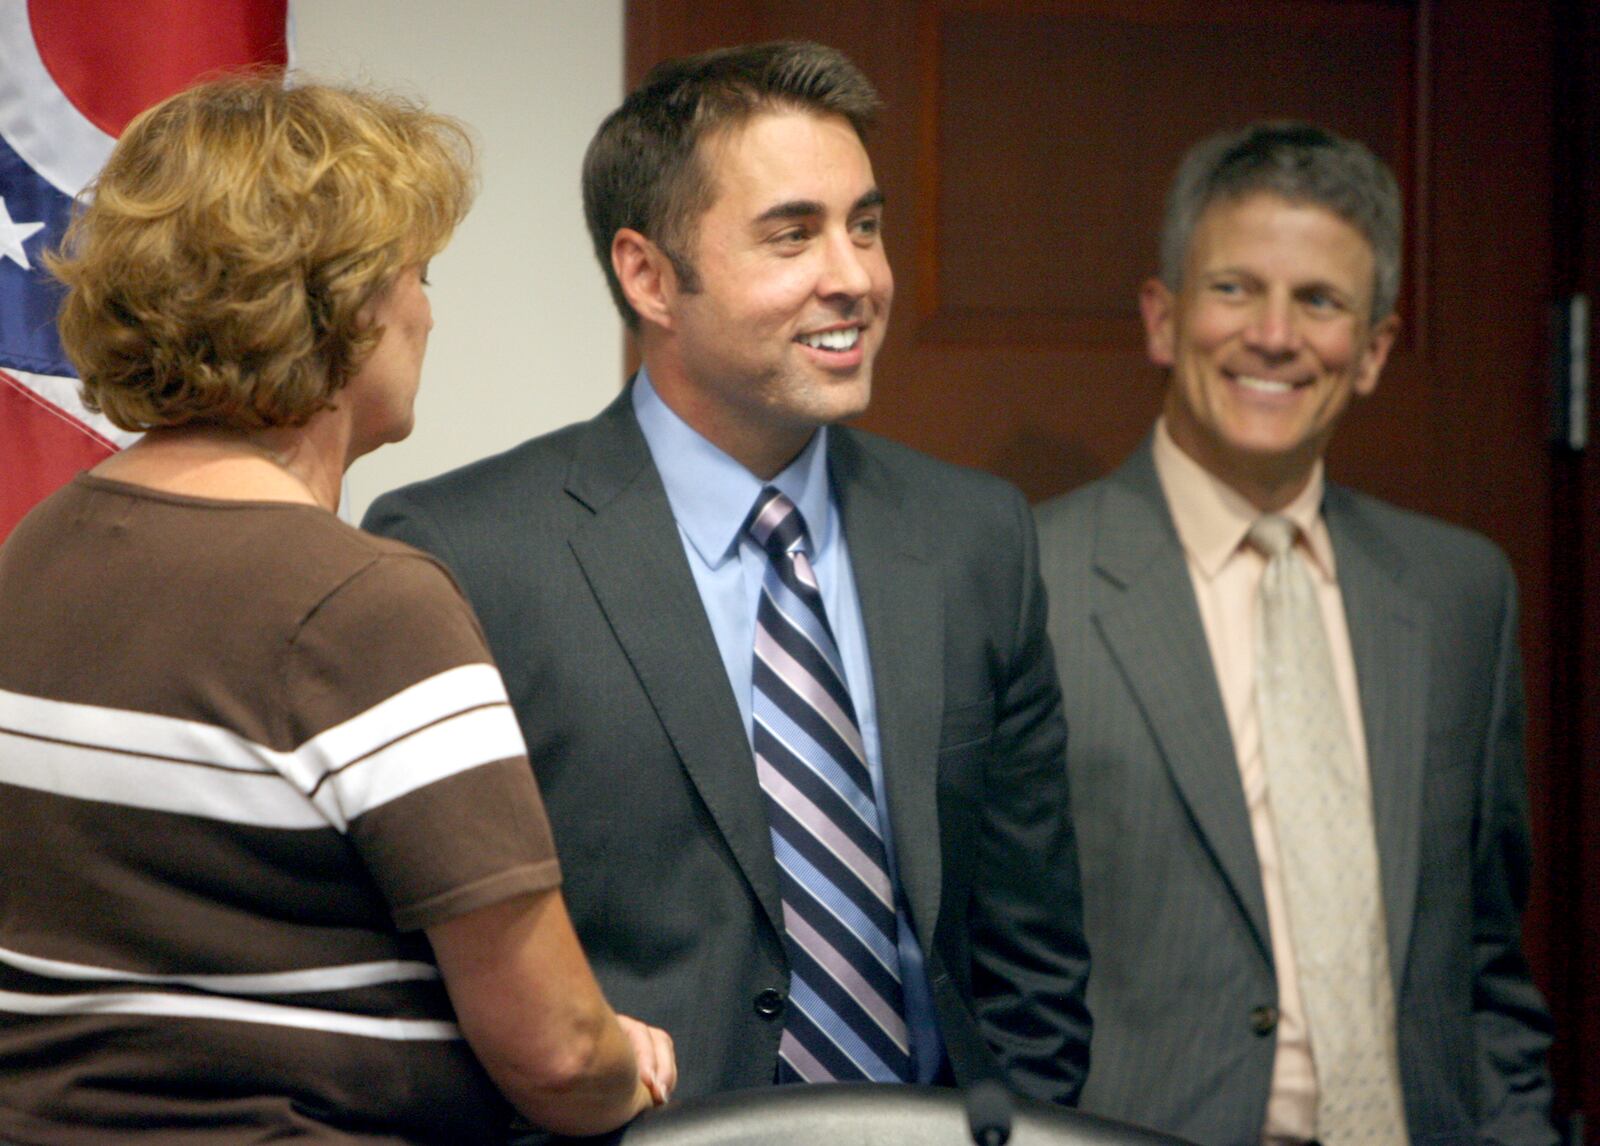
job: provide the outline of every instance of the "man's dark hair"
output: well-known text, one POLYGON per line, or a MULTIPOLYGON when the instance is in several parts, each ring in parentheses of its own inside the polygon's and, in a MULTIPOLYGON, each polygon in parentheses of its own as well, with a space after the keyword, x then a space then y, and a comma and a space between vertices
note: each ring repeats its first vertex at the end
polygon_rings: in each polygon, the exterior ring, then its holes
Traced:
POLYGON ((655 242, 670 259, 684 291, 699 290, 698 277, 686 254, 697 218, 710 207, 715 189, 699 144, 708 137, 741 124, 759 113, 794 110, 845 117, 863 139, 882 104, 869 81, 840 51, 816 43, 783 41, 720 49, 659 64, 601 125, 585 154, 582 183, 585 216, 591 239, 616 305, 630 328, 637 328, 638 317, 624 295, 611 263, 611 242, 619 229, 632 228, 655 242))

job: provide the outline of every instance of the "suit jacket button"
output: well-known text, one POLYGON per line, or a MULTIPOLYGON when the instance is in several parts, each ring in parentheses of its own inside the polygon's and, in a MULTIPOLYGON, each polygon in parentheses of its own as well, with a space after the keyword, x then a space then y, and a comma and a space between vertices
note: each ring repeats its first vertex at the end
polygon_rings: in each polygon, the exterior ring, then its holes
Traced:
POLYGON ((761 1017, 768 1020, 774 1019, 781 1015, 786 1005, 785 996, 778 990, 769 988, 758 993, 755 997, 753 1002, 755 1012, 761 1017))
POLYGON ((1279 1012, 1277 1008, 1272 1006, 1258 1006, 1250 1012, 1249 1021, 1251 1029, 1257 1036, 1265 1036, 1274 1032, 1279 1021, 1279 1012))

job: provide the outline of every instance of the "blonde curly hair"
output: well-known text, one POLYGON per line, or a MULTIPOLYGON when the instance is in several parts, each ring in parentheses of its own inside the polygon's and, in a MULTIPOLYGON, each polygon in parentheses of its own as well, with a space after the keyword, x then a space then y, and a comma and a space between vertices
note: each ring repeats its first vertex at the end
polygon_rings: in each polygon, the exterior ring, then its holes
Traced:
POLYGON ((47 266, 66 287, 58 319, 63 346, 80 374, 84 403, 126 430, 205 424, 246 431, 302 424, 328 405, 383 335, 363 313, 403 269, 437 255, 468 210, 476 190, 475 147, 467 128, 455 119, 430 113, 413 101, 373 91, 290 81, 278 72, 230 76, 193 87, 147 110, 131 122, 96 181, 84 192, 59 252, 47 257, 47 266))

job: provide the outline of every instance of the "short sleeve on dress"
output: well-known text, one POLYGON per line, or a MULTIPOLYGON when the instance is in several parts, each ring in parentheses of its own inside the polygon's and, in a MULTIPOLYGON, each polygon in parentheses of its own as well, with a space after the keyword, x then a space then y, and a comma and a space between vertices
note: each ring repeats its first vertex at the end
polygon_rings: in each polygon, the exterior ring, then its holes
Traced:
POLYGON ((303 620, 285 660, 285 693, 293 712, 296 766, 306 773, 296 779, 354 847, 402 930, 423 928, 515 896, 558 886, 561 877, 549 826, 514 713, 479 626, 467 603, 443 568, 422 554, 380 553, 327 594, 303 620))

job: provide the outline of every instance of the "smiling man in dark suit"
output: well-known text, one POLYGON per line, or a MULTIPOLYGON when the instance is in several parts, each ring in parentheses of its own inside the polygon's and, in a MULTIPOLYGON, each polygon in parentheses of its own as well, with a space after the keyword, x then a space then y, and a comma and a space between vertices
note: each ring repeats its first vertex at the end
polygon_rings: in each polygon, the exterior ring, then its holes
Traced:
POLYGON ((675 1036, 682 1097, 790 1080, 966 1081, 999 1074, 1031 1096, 1070 1103, 1083 1081, 1089 1033, 1076 866, 1065 794, 1063 727, 1029 511, 1015 489, 837 424, 864 411, 894 289, 881 235, 883 203, 862 139, 878 101, 866 79, 838 53, 812 44, 769 44, 664 63, 600 128, 585 161, 584 198, 591 235, 621 313, 636 333, 644 367, 597 418, 377 501, 365 525, 434 552, 452 566, 483 622, 522 724, 563 857, 573 921, 610 999, 675 1036))
POLYGON ((1212 1144, 1470 1142, 1549 1144, 1548 1018, 1519 951, 1528 859, 1515 586, 1504 556, 1483 538, 1324 482, 1322 456, 1341 413, 1375 388, 1397 329, 1401 210, 1394 178, 1365 148, 1305 124, 1274 123, 1204 141, 1185 158, 1169 197, 1160 273, 1140 295, 1150 359, 1171 372, 1164 412, 1149 442, 1112 476, 1040 508, 1041 551, 1071 736, 1068 772, 1083 868, 1086 931, 1095 955, 1093 1066, 1083 1106, 1212 1144))

